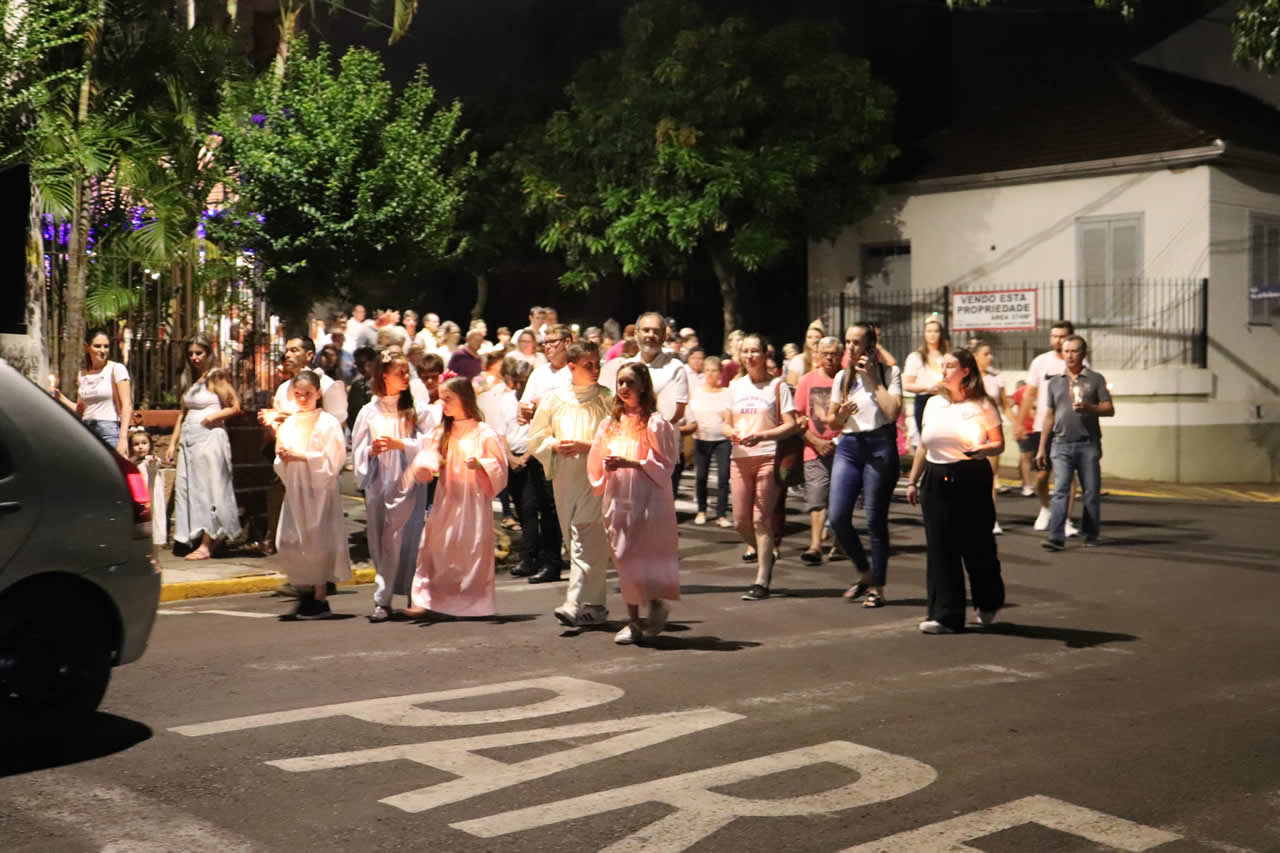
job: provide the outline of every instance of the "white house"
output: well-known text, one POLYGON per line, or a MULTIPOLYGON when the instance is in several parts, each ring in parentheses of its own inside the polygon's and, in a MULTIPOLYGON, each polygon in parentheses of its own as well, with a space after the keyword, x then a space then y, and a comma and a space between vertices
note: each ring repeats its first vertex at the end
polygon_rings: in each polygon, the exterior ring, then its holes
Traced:
MULTIPOLYGON (((943 287, 951 297, 967 291, 1038 290, 1036 331, 991 334, 1010 389, 1026 365, 1023 359, 1047 348, 1048 324, 1062 312, 1092 344, 1094 363, 1112 383, 1118 416, 1104 424, 1104 472, 1117 477, 1183 482, 1276 482, 1280 474, 1280 154, 1280 111, 1251 94, 1149 65, 1124 63, 1075 68, 1036 98, 1009 105, 985 119, 955 125, 923 142, 925 153, 908 181, 894 185, 880 209, 830 242, 810 243, 807 280, 811 298, 830 315, 841 292, 851 312, 904 294, 927 307, 943 287)), ((918 344, 919 310, 912 319, 905 350, 918 344)))

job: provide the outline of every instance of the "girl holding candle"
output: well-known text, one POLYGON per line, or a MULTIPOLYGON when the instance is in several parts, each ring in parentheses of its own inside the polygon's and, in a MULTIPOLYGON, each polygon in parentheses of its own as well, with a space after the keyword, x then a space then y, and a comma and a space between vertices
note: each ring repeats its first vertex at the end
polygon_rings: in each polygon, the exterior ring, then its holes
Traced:
POLYGON ((346 453, 343 425, 337 418, 317 407, 321 397, 321 378, 314 372, 305 368, 294 377, 289 390, 297 410, 285 419, 277 431, 275 471, 285 486, 285 496, 278 524, 276 546, 290 583, 295 589, 310 588, 313 594, 300 597, 292 618, 304 620, 330 618, 332 614, 326 599, 328 581, 350 580, 351 568, 339 486, 339 476, 345 463, 346 453))
POLYGON ((508 468, 504 445, 493 429, 483 422, 471 381, 463 377, 452 377, 440 385, 440 399, 443 416, 438 442, 427 441, 410 465, 404 477, 424 483, 439 475, 434 503, 422 537, 412 589, 413 605, 404 614, 416 618, 434 614, 449 617, 490 617, 496 615, 494 529, 491 506, 493 499, 507 484, 508 468))
POLYGON ((432 406, 416 406, 409 388, 411 365, 406 356, 385 354, 376 366, 372 383, 373 399, 359 411, 353 432, 352 444, 355 479, 365 494, 369 551, 376 572, 373 610, 368 619, 376 624, 388 620, 393 595, 409 595, 425 520, 427 487, 415 481, 405 482, 403 475, 439 422, 432 406))
POLYGON ((650 373, 643 363, 628 363, 619 369, 613 414, 600 424, 588 457, 588 475, 595 494, 603 496, 603 521, 630 619, 614 638, 619 645, 635 644, 641 640, 640 606, 647 602, 650 608, 642 636, 654 637, 662 631, 670 614, 665 601, 679 600, 678 538, 674 502, 670 487, 671 475, 680 451, 680 438, 675 428, 656 411, 657 402, 650 373))
POLYGON ((757 563, 756 581, 743 596, 744 600, 754 601, 768 598, 775 555, 775 511, 777 502, 782 499, 781 488, 774 475, 776 443, 801 429, 795 418, 795 408, 790 389, 781 378, 769 376, 766 370, 764 345, 760 335, 747 335, 741 341, 739 355, 744 373, 730 384, 730 407, 726 414, 725 434, 732 440, 731 490, 736 528, 748 547, 743 560, 755 559, 757 563))
POLYGON ((918 627, 923 634, 946 634, 965 630, 965 574, 967 570, 973 602, 980 622, 988 626, 1004 603, 1005 593, 994 535, 995 508, 991 496, 992 470, 987 458, 1003 453, 1004 441, 1000 414, 983 387, 981 372, 972 354, 964 348, 945 355, 942 362, 943 393, 932 397, 925 408, 921 438, 909 476, 908 502, 922 505, 927 544, 927 569, 928 617, 918 627))

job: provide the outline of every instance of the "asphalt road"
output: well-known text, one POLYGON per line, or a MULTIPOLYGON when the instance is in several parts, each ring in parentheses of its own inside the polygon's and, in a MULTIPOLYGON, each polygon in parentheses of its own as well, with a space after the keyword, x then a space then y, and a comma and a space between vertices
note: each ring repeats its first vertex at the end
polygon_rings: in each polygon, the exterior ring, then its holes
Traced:
POLYGON ((59 745, 0 756, 0 851, 403 851, 909 851, 1280 850, 1280 529, 1274 507, 1106 499, 1104 547, 1045 554, 1030 527, 1033 499, 1003 498, 1001 553, 1010 604, 993 629, 956 636, 922 636, 924 536, 915 509, 895 504, 888 607, 866 611, 841 599, 852 569, 846 560, 809 569, 796 560, 807 533, 792 533, 774 585, 792 595, 753 604, 739 600, 751 578, 731 531, 682 525, 684 599, 675 605, 671 631, 650 647, 617 648, 610 631, 566 632, 549 615, 564 591, 499 578, 499 621, 368 625, 370 587, 343 591, 331 601, 346 621, 280 623, 283 599, 248 596, 166 605, 143 661, 118 671, 98 719, 59 745))

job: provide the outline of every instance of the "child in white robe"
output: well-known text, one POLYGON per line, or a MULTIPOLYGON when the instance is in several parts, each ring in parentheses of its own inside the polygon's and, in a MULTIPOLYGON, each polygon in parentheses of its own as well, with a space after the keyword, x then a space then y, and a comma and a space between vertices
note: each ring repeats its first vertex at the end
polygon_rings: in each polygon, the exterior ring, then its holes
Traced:
POLYGON ((300 597, 295 611, 287 619, 326 619, 332 616, 326 597, 326 582, 349 580, 352 575, 339 486, 339 476, 345 462, 346 450, 342 423, 329 413, 317 408, 320 397, 320 379, 313 371, 303 370, 294 378, 291 391, 298 410, 286 419, 277 432, 277 458, 273 467, 287 489, 277 531, 277 550, 290 582, 295 588, 311 587, 312 595, 300 597))
POLYGON ((356 420, 352 440, 354 470, 359 488, 364 489, 369 549, 376 573, 373 609, 368 620, 377 623, 389 620, 393 595, 410 595, 426 513, 427 486, 414 481, 405 482, 404 473, 438 424, 435 408, 428 405, 417 406, 409 389, 411 364, 404 355, 385 356, 375 367, 372 383, 373 399, 361 409, 356 420))

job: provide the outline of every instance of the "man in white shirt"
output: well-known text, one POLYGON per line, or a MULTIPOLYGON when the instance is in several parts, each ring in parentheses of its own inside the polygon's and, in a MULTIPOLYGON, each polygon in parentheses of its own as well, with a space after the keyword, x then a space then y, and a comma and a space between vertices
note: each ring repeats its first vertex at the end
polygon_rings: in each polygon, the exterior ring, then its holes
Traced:
MULTIPOLYGON (((347 417, 347 401, 345 387, 323 374, 319 374, 321 385, 321 408, 345 424, 347 417)), ((315 353, 315 345, 311 338, 296 337, 287 339, 285 353, 293 376, 311 366, 315 353)), ((277 415, 276 424, 283 422, 284 418, 298 410, 292 394, 293 379, 292 377, 277 387, 273 402, 273 409, 277 415)), ((260 420, 264 417, 260 412, 260 420)))
MULTIPOLYGON (((657 411, 671 423, 678 426, 682 419, 689 399, 689 385, 685 365, 676 354, 664 351, 663 344, 667 334, 667 326, 662 314, 655 312, 646 312, 636 320, 635 339, 640 351, 636 356, 610 362, 612 376, 601 376, 600 383, 613 392, 618 370, 625 363, 644 363, 649 370, 657 400, 657 411)), ((673 492, 676 491, 683 468, 683 459, 674 466, 672 480, 673 492)))
POLYGON ((436 334, 441 322, 438 314, 428 312, 423 319, 423 327, 415 336, 414 343, 421 346, 425 352, 435 351, 439 346, 436 334))
POLYGON ((517 330, 513 334, 511 339, 513 342, 518 341, 520 335, 523 331, 528 330, 533 334, 536 341, 541 344, 543 340, 543 327, 545 320, 545 309, 540 306, 532 306, 529 310, 529 321, 527 326, 517 330))
MULTIPOLYGON (((1074 326, 1070 321, 1060 320, 1053 325, 1050 335, 1050 349, 1034 358, 1029 367, 1026 379, 1026 386, 1014 425, 1016 438, 1021 448, 1024 442, 1038 446, 1048 407, 1043 404, 1049 379, 1066 371, 1066 363, 1062 354, 1062 346, 1065 339, 1074 333, 1074 326), (1022 427, 1028 411, 1037 401, 1038 397, 1041 403, 1036 409, 1032 432, 1027 434, 1022 427)), ((1035 488, 1041 507, 1033 528, 1039 531, 1048 530, 1051 518, 1049 488, 1050 470, 1045 468, 1036 472, 1035 488)), ((1068 536, 1075 535, 1075 526, 1068 521, 1066 525, 1068 536)))
POLYGON ((351 315, 347 322, 346 337, 344 347, 354 354, 355 349, 365 346, 374 346, 376 342, 376 332, 372 329, 373 323, 367 319, 365 306, 357 304, 352 309, 351 315))
MULTIPOLYGON (((521 518, 522 527, 527 530, 532 526, 538 528, 547 544, 542 547, 544 558, 534 565, 521 561, 512 574, 529 577, 528 583, 546 583, 560 580, 563 564, 560 553, 563 536, 555 504, 554 487, 543 465, 530 451, 526 464, 525 487, 527 494, 520 501, 526 517, 521 518), (551 533, 552 528, 560 532, 559 537, 551 533)), ((526 426, 531 423, 542 399, 557 389, 570 387, 573 376, 568 365, 568 348, 572 331, 566 326, 557 325, 547 329, 544 345, 548 362, 533 370, 523 388, 517 414, 517 424, 526 426)))

